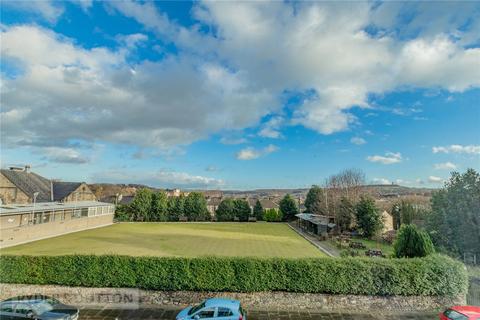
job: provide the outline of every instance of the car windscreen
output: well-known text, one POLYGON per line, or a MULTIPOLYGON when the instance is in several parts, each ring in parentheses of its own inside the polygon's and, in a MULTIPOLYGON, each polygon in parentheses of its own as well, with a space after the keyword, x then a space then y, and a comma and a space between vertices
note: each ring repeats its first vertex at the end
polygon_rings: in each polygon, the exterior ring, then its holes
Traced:
POLYGON ((32 307, 36 314, 39 315, 52 310, 53 308, 52 304, 46 301, 38 301, 40 302, 32 303, 32 307))
POLYGON ((202 302, 202 303, 196 306, 192 307, 193 308, 189 310, 188 314, 190 315, 200 310, 205 307, 205 302, 202 302))
POLYGON ((468 317, 454 310, 450 309, 449 309, 445 311, 444 314, 448 319, 455 320, 468 320, 468 317))

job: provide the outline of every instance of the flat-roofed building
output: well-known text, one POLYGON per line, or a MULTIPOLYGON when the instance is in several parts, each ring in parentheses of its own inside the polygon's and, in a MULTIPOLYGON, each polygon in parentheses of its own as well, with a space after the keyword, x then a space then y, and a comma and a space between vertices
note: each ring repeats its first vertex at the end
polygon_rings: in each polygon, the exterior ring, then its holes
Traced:
POLYGON ((83 230, 109 225, 113 223, 115 206, 109 203, 93 201, 80 201, 76 202, 47 202, 32 204, 20 204, 0 205, 0 248, 6 247, 28 242, 83 230))

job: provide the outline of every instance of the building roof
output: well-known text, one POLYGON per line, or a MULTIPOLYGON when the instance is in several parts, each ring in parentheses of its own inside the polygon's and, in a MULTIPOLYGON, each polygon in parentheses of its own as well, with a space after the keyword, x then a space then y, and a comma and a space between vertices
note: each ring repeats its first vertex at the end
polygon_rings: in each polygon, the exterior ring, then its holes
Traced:
POLYGON ((15 170, 1 169, 0 171, 4 176, 29 197, 33 199, 34 193, 39 192, 35 202, 47 202, 52 201, 51 194, 53 188, 53 201, 60 201, 77 189, 82 183, 80 182, 65 182, 50 180, 39 175, 33 172, 22 170, 15 170))
POLYGON ((279 205, 277 204, 273 201, 269 199, 263 199, 251 198, 246 199, 248 200, 250 206, 253 207, 255 206, 257 200, 260 200, 260 202, 262 206, 264 209, 279 208, 279 205))
POLYGON ((54 181, 53 183, 53 187, 54 201, 59 201, 63 199, 80 187, 82 183, 80 182, 62 182, 54 181))
POLYGON ((301 213, 296 215, 299 219, 305 220, 317 225, 324 225, 332 228, 336 225, 334 223, 330 223, 329 221, 331 217, 320 215, 308 213, 301 213))
POLYGON ((207 205, 210 206, 219 206, 222 200, 222 198, 216 197, 211 197, 213 198, 208 198, 207 201, 207 205))
POLYGON ((103 202, 95 201, 80 201, 76 202, 50 202, 36 203, 36 205, 30 204, 18 204, 0 205, 0 215, 5 215, 16 214, 35 211, 46 211, 50 210, 52 211, 57 210, 82 208, 89 207, 108 206, 112 206, 112 204, 103 202))
POLYGON ((13 170, 1 169, 0 171, 3 175, 28 196, 32 198, 35 192, 39 192, 36 201, 41 202, 51 201, 51 189, 50 180, 47 179, 37 174, 32 172, 13 170))

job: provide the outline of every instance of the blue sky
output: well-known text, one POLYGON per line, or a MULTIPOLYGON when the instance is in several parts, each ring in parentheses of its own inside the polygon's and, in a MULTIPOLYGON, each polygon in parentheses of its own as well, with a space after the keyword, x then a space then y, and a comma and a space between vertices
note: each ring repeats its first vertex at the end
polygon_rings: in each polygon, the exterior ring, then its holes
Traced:
POLYGON ((160 187, 241 189, 306 187, 323 182, 328 176, 346 168, 362 168, 370 183, 397 183, 401 185, 439 187, 453 170, 480 169, 480 4, 473 2, 454 3, 370 2, 339 3, 327 2, 176 2, 14 1, 2 3, 1 30, 1 163, 2 167, 30 163, 35 171, 48 177, 92 182, 143 183, 160 187))

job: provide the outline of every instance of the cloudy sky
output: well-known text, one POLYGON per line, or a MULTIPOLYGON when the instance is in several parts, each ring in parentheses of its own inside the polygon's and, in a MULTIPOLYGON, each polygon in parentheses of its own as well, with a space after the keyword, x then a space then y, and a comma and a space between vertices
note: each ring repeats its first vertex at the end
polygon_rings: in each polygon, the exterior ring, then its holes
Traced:
POLYGON ((351 167, 363 169, 371 183, 397 183, 409 186, 440 186, 453 170, 480 169, 480 3, 476 2, 353 2, 349 3, 317 2, 134 2, 126 1, 98 2, 73 0, 69 2, 34 1, 2 2, 1 41, 1 166, 31 164, 35 171, 48 177, 93 182, 145 183, 162 187, 244 189, 272 187, 303 187, 322 182, 330 174, 351 167))

